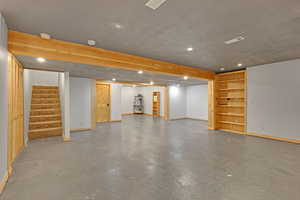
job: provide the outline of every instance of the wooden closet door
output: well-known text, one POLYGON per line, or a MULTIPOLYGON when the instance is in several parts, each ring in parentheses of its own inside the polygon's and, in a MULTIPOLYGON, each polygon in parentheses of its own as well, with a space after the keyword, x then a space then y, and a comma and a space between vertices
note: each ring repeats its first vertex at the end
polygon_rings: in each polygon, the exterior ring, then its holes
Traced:
POLYGON ((8 162, 10 170, 13 162, 24 146, 24 109, 23 78, 23 66, 18 62, 14 56, 10 54, 9 57, 9 115, 9 129, 8 142, 9 140, 8 147, 8 162))
POLYGON ((96 122, 106 122, 110 121, 110 85, 108 84, 97 84, 96 87, 96 122))

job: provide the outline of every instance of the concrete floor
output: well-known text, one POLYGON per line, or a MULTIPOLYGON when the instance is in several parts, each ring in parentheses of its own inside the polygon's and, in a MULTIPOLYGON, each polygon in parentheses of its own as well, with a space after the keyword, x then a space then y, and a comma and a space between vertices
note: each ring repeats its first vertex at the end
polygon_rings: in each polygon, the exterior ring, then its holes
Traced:
POLYGON ((63 143, 60 138, 51 138, 32 141, 15 162, 14 172, 0 200, 119 200, 237 200, 295 200, 300 198, 300 145, 293 144, 215 131, 207 131, 207 123, 202 121, 188 120, 166 121, 159 119, 152 120, 152 117, 134 116, 129 116, 124 118, 122 123, 107 123, 99 124, 96 131, 77 133, 72 133, 72 143, 63 143))

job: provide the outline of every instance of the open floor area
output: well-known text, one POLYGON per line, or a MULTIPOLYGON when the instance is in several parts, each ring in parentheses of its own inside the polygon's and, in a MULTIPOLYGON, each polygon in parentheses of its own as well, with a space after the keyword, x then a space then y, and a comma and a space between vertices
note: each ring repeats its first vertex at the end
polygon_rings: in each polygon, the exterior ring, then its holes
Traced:
POLYGON ((300 183, 300 146, 295 144, 224 132, 207 130, 207 121, 186 119, 165 121, 159 117, 155 118, 141 115, 130 115, 123 117, 122 122, 108 123, 98 123, 95 131, 77 132, 72 134, 72 141, 64 144, 61 137, 56 137, 34 140, 30 141, 28 145, 14 163, 14 172, 1 196, 0 200, 31 200, 35 199, 52 200, 181 200, 279 200, 291 200, 298 199, 300 195, 299 187, 300 183))

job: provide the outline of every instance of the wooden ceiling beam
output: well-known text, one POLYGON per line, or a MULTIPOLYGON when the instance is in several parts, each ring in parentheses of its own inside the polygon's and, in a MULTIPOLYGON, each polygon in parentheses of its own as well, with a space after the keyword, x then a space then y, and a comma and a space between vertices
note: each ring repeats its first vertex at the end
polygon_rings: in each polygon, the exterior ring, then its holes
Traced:
POLYGON ((97 80, 97 83, 101 84, 105 83, 106 84, 116 83, 125 85, 138 86, 152 86, 165 87, 168 85, 162 84, 157 84, 155 83, 153 84, 141 82, 131 81, 111 81, 101 80, 97 80))
POLYGON ((8 38, 8 47, 10 52, 14 54, 35 57, 42 57, 47 59, 78 63, 104 67, 111 67, 136 71, 141 70, 149 72, 172 75, 185 76, 208 80, 213 80, 216 73, 187 66, 174 64, 156 60, 107 50, 74 43, 51 39, 47 40, 43 39, 38 36, 14 31, 9 31, 8 38))

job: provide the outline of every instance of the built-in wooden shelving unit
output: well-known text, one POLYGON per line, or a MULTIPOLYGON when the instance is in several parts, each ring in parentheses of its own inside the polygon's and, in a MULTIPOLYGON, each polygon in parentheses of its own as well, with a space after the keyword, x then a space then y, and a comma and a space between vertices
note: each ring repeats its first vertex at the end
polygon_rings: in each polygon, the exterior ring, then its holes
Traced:
POLYGON ((216 77, 216 100, 215 98, 216 104, 216 128, 222 130, 238 133, 244 134, 246 130, 246 107, 247 95, 246 88, 247 90, 246 83, 246 70, 235 72, 231 72, 219 74, 216 77))

